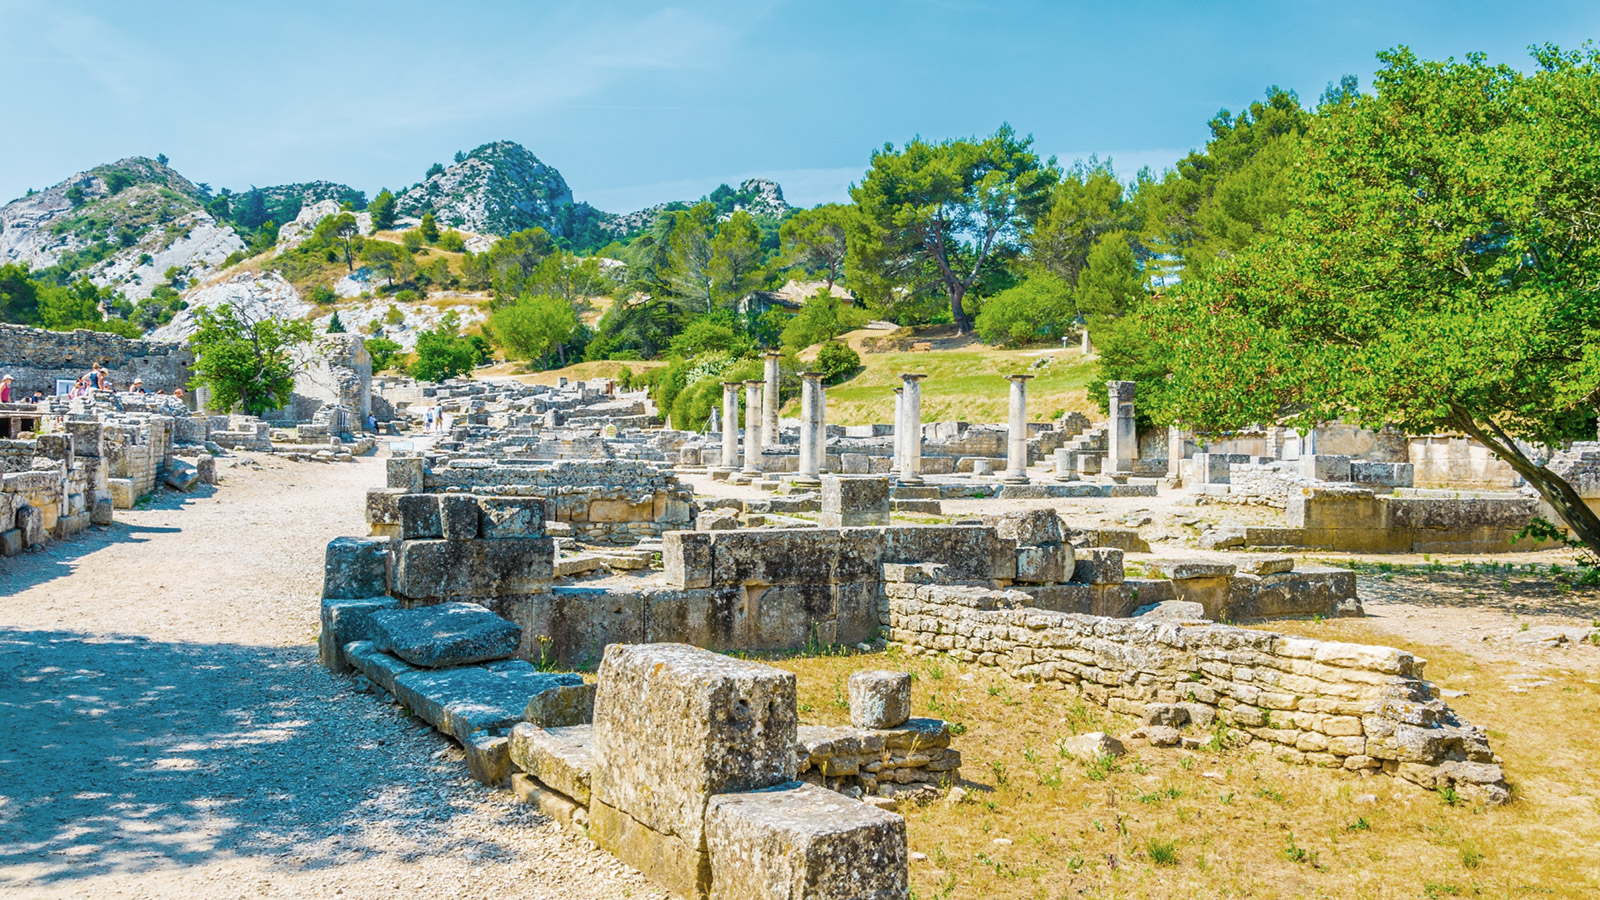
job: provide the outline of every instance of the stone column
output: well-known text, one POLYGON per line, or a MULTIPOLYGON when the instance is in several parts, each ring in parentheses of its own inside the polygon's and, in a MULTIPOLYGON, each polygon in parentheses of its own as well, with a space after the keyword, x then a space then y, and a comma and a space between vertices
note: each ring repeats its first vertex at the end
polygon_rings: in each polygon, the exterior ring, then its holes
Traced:
POLYGON ((764 376, 765 384, 763 396, 762 419, 762 446, 776 447, 780 444, 779 421, 779 398, 780 390, 779 351, 769 349, 764 356, 764 376))
POLYGON ((825 458, 825 420, 822 406, 823 398, 820 373, 802 372, 800 440, 798 471, 793 483, 803 486, 820 486, 821 460, 825 458))
POLYGON ((1181 463, 1184 457, 1184 451, 1187 444, 1187 439, 1184 431, 1174 426, 1168 426, 1168 453, 1167 476, 1171 478, 1181 478, 1181 463))
POLYGON ((722 449, 719 469, 730 472, 737 470, 739 449, 738 442, 738 403, 737 392, 740 382, 722 382, 724 391, 722 421, 722 449))
POLYGON ((1079 480, 1079 475, 1077 469, 1077 455, 1075 451, 1064 448, 1060 448, 1054 451, 1055 477, 1057 481, 1069 482, 1079 480))
POLYGON ((1027 443, 1026 382, 1033 376, 1017 374, 1005 377, 1011 382, 1008 439, 1007 469, 1001 476, 1001 482, 1012 484, 1026 484, 1029 480, 1027 473, 1027 443))
POLYGON ((1087 357, 1093 354, 1093 349, 1088 328, 1086 325, 1082 333, 1081 348, 1082 356, 1087 357))
POLYGON ((745 412, 744 454, 743 474, 758 477, 761 473, 762 451, 762 424, 759 420, 763 415, 762 390, 763 382, 758 379, 745 382, 746 401, 745 412))
POLYGON ((890 474, 896 476, 900 474, 904 458, 903 449, 905 433, 904 416, 904 388, 894 388, 893 393, 894 397, 893 446, 890 474))
POLYGON ((902 464, 899 481, 906 484, 920 484, 923 480, 921 476, 922 446, 922 422, 920 381, 928 376, 921 374, 903 374, 904 412, 905 437, 902 447, 902 464))
POLYGON ((1137 456, 1137 438, 1134 411, 1135 383, 1128 381, 1108 381, 1109 405, 1112 419, 1108 431, 1108 452, 1106 462, 1106 473, 1128 475, 1133 473, 1133 462, 1137 456))

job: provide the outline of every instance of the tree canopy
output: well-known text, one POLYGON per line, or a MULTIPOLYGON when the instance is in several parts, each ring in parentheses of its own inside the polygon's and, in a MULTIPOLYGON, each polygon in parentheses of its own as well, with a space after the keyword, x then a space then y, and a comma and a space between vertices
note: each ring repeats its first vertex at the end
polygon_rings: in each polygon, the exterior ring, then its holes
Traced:
POLYGON ((1391 425, 1410 433, 1462 431, 1489 447, 1532 484, 1590 547, 1600 550, 1600 523, 1567 484, 1535 460, 1518 442, 1552 446, 1594 434, 1593 412, 1600 395, 1600 245, 1594 211, 1600 198, 1600 149, 1593 140, 1600 108, 1600 58, 1594 50, 1566 53, 1548 47, 1534 53, 1539 69, 1528 76, 1474 54, 1461 61, 1425 62, 1403 47, 1383 54, 1373 96, 1342 96, 1309 121, 1287 184, 1293 201, 1278 224, 1216 265, 1195 272, 1136 317, 1145 352, 1114 364, 1164 373, 1146 380, 1145 408, 1157 419, 1215 431, 1280 420, 1302 427, 1339 417, 1371 426, 1391 425))
POLYGON ((225 411, 240 407, 250 414, 256 415, 286 406, 292 393, 295 371, 292 349, 312 339, 312 332, 309 322, 266 316, 257 318, 223 304, 213 309, 199 308, 193 313, 198 330, 188 339, 195 356, 191 385, 210 387, 212 408, 225 411))

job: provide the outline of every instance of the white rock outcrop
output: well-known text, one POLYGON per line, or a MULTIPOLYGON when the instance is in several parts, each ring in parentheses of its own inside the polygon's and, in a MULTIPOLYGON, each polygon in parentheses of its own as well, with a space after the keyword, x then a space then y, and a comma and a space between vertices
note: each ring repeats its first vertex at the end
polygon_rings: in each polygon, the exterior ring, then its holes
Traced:
POLYGON ((156 329, 148 335, 152 340, 183 341, 198 329, 193 315, 197 309, 214 309, 227 303, 243 315, 253 319, 267 318, 292 319, 304 318, 314 310, 313 305, 301 298, 297 290, 277 272, 241 272, 223 281, 196 289, 183 297, 189 307, 177 313, 170 322, 156 329))

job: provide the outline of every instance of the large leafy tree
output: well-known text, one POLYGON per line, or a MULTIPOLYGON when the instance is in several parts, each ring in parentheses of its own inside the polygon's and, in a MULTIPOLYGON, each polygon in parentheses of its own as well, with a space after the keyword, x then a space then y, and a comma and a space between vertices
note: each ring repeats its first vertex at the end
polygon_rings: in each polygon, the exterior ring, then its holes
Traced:
POLYGON ((578 327, 578 319, 571 304, 560 297, 541 295, 521 298, 515 302, 497 309, 490 315, 485 328, 491 340, 513 357, 540 363, 557 354, 565 365, 565 347, 578 327))
MULTIPOLYGON (((1224 108, 1209 123, 1212 136, 1204 151, 1191 152, 1159 181, 1141 181, 1136 195, 1145 229, 1145 240, 1160 274, 1168 277, 1189 268, 1201 267, 1246 247, 1255 237, 1275 225, 1293 203, 1289 178, 1297 141, 1312 119, 1294 92, 1270 86, 1263 101, 1255 101, 1237 115, 1224 108)), ((1353 82, 1348 81, 1325 96, 1325 106, 1342 102, 1355 91, 1353 82)))
POLYGON ((685 307, 709 313, 718 296, 716 271, 713 265, 716 209, 710 202, 702 202, 687 210, 664 214, 662 218, 671 218, 667 240, 667 265, 662 274, 671 291, 685 307))
MULTIPOLYGON (((1546 468, 1529 446, 1553 447, 1593 433, 1593 411, 1600 394, 1600 164, 1600 53, 1538 50, 1538 70, 1527 76, 1474 55, 1462 61, 1424 62, 1403 48, 1381 54, 1375 96, 1353 98, 1318 114, 1304 140, 1292 184, 1295 201, 1282 227, 1202 278, 1190 279, 1140 315, 1142 337, 1168 376, 1150 381, 1155 418, 1218 430, 1281 418, 1301 426, 1338 417, 1415 432, 1460 431, 1483 443, 1527 479, 1587 546, 1600 552, 1600 523, 1569 484, 1546 468)), ((1128 363, 1149 368, 1150 355, 1128 363)))
POLYGON ((917 137, 898 151, 891 144, 874 153, 868 173, 850 192, 859 209, 849 239, 852 288, 880 306, 892 304, 896 292, 938 289, 948 298, 951 317, 961 334, 971 330, 971 320, 963 302, 993 256, 1017 251, 1035 220, 1048 208, 1060 173, 1053 158, 1043 162, 1032 149, 1032 137, 1018 137, 1008 124, 989 137, 930 143, 917 137))
POLYGON ((734 212, 719 225, 709 245, 711 254, 709 269, 712 276, 715 296, 719 302, 730 304, 746 294, 756 285, 762 262, 761 233, 753 217, 747 212, 741 210, 734 212))
POLYGON ((470 338, 461 335, 459 314, 452 310, 442 317, 437 327, 419 332, 415 350, 415 358, 410 368, 410 375, 421 381, 439 382, 470 372, 481 361, 482 352, 470 338))
POLYGON ((254 415, 286 406, 292 393, 295 371, 292 349, 312 339, 312 329, 308 322, 267 316, 255 317, 225 303, 213 309, 197 308, 194 314, 198 329, 190 339, 190 346, 196 356, 192 386, 206 385, 212 392, 211 407, 226 411, 238 407, 254 415))
POLYGON ((1109 162, 1092 158, 1086 162, 1079 162, 1066 171, 1052 193, 1051 202, 1028 236, 1029 262, 1055 276, 1069 286, 1075 286, 1096 241, 1113 232, 1138 232, 1140 225, 1140 208, 1125 196, 1124 186, 1117 179, 1109 162))
POLYGON ((843 274, 847 250, 847 232, 851 208, 842 204, 824 204, 811 209, 798 212, 784 221, 780 228, 780 240, 786 263, 799 267, 808 274, 815 274, 823 276, 830 291, 843 274))

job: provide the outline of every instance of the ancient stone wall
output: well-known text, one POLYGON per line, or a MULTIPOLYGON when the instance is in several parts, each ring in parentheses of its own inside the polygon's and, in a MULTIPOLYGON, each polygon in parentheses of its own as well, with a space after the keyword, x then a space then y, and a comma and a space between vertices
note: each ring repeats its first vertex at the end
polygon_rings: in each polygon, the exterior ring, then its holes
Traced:
POLYGON ((48 396, 55 395, 57 379, 77 379, 96 363, 106 366, 116 387, 125 388, 136 378, 142 379, 146 390, 170 392, 187 386, 193 355, 180 344, 126 338, 113 334, 83 330, 63 332, 0 323, 0 373, 13 375, 13 396, 26 396, 38 390, 48 396))
POLYGON ((1276 747, 1277 754, 1290 761, 1395 774, 1428 788, 1451 788, 1499 803, 1510 794, 1483 729, 1461 722, 1422 676, 1423 662, 1406 652, 1389 648, 1319 641, 1227 626, 1112 619, 1039 610, 1023 593, 901 581, 887 583, 892 640, 915 653, 946 653, 964 661, 999 667, 1014 676, 1060 685, 1117 712, 1140 716, 1153 704, 1186 704, 1196 708, 1190 717, 1212 718, 1276 747))

